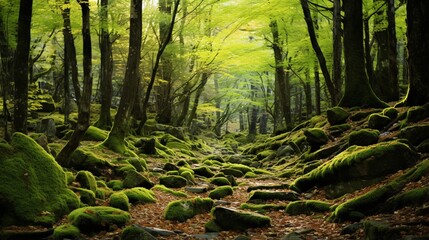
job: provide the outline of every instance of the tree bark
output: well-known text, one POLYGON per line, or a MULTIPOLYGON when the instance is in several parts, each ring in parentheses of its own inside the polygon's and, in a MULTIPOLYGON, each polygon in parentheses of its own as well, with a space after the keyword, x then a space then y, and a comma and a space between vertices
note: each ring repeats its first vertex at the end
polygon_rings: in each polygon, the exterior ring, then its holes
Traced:
MULTIPOLYGON (((249 141, 253 141, 254 140, 257 133, 257 126, 258 114, 259 110, 257 106, 255 105, 251 106, 250 105, 249 111, 250 109, 250 114, 248 134, 247 138, 249 141)), ((255 84, 250 83, 250 88, 252 97, 252 101, 256 101, 257 95, 257 88, 253 85, 255 84)))
POLYGON ((314 76, 315 94, 315 107, 316 115, 320 115, 321 113, 321 92, 320 81, 319 72, 319 68, 317 64, 315 64, 314 67, 314 76))
POLYGON ((408 58, 408 69, 409 89, 404 103, 408 106, 422 105, 429 102, 429 69, 428 65, 429 59, 429 31, 424 30, 429 24, 429 1, 408 0, 406 5, 407 9, 407 34, 408 42, 407 40, 408 58))
POLYGON ((92 56, 90 26, 90 13, 89 2, 87 1, 78 0, 79 5, 80 3, 82 14, 82 25, 83 47, 83 60, 84 82, 83 91, 79 102, 78 117, 77 125, 70 139, 57 156, 56 159, 59 164, 63 166, 68 166, 70 157, 72 153, 76 150, 79 145, 81 139, 85 133, 89 126, 90 122, 90 109, 92 90, 92 56))
POLYGON ((335 84, 336 96, 336 102, 338 103, 341 98, 342 94, 342 87, 343 83, 342 76, 342 39, 341 16, 341 0, 333 0, 333 66, 333 70, 332 77, 334 86, 335 84))
POLYGON ((385 107, 388 105, 381 101, 374 93, 369 83, 368 78, 365 72, 365 65, 364 56, 363 39, 362 6, 362 0, 343 0, 345 14, 344 25, 344 43, 345 63, 346 71, 345 92, 343 97, 339 104, 341 107, 353 107, 357 106, 364 107, 385 107))
POLYGON ((108 0, 101 0, 99 13, 100 19, 100 37, 99 42, 101 59, 100 66, 100 82, 101 104, 100 115, 98 120, 95 125, 100 128, 105 129, 109 129, 112 125, 112 118, 110 112, 112 96, 112 82, 113 66, 112 47, 112 43, 110 39, 108 15, 109 10, 108 7, 109 5, 108 0))
POLYGON ((210 74, 208 73, 203 73, 201 76, 201 83, 199 84, 195 94, 193 104, 187 122, 187 126, 190 127, 193 121, 197 116, 196 117, 196 112, 199 104, 199 100, 206 84, 210 76, 210 74))
POLYGON ((28 98, 28 66, 31 36, 31 28, 32 12, 33 0, 20 0, 19 16, 18 23, 18 29, 17 44, 14 62, 14 73, 15 87, 14 96, 15 100, 14 111, 14 131, 17 132, 27 133, 28 98))
POLYGON ((122 154, 126 152, 125 141, 125 137, 127 136, 129 129, 130 119, 132 108, 136 99, 140 79, 139 76, 139 66, 141 53, 142 37, 142 0, 132 0, 130 4, 130 36, 127 63, 122 91, 121 98, 113 126, 107 138, 103 143, 107 147, 114 151, 122 154))

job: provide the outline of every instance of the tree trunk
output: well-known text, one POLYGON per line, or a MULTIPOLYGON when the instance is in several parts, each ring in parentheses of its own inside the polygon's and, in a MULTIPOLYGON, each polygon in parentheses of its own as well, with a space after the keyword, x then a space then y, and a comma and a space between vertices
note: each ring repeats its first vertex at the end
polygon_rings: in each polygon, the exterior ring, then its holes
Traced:
POLYGON ((129 130, 130 118, 133 105, 136 99, 138 87, 139 87, 139 66, 141 53, 142 37, 142 0, 132 0, 130 8, 130 33, 128 55, 127 63, 121 97, 117 113, 111 131, 103 144, 114 151, 122 154, 126 152, 125 142, 125 138, 127 135, 129 130))
POLYGON ((332 105, 336 105, 338 101, 337 92, 333 83, 330 76, 329 71, 326 64, 326 60, 322 52, 318 43, 316 34, 314 28, 312 19, 307 0, 300 0, 306 23, 312 46, 319 61, 319 64, 321 68, 328 90, 331 96, 331 103, 332 105))
POLYGON ((408 64, 409 70, 408 68, 409 89, 404 103, 408 106, 422 105, 429 102, 429 69, 428 65, 429 59, 429 31, 424 30, 429 24, 429 1, 407 0, 407 34, 408 64))
POLYGON ((109 129, 112 125, 112 120, 110 112, 112 96, 112 82, 113 66, 112 47, 112 43, 110 39, 109 29, 108 12, 108 4, 109 6, 108 0, 101 0, 99 13, 100 19, 100 37, 99 41, 101 59, 100 66, 100 84, 101 104, 100 115, 98 120, 95 125, 100 128, 105 129, 109 129))
POLYGON ((315 94, 315 107, 316 115, 320 115, 321 113, 321 89, 320 84, 319 69, 317 64, 315 64, 314 67, 314 76, 315 94))
POLYGON ((369 83, 373 86, 375 82, 375 77, 373 65, 373 58, 371 55, 371 46, 370 39, 369 26, 369 22, 368 18, 363 20, 364 24, 364 43, 365 61, 365 65, 366 71, 368 78, 369 83))
POLYGON ((343 97, 339 104, 341 107, 353 107, 357 106, 370 107, 386 107, 387 104, 378 99, 371 88, 365 70, 364 52, 363 43, 362 4, 362 0, 343 0, 345 14, 344 25, 344 43, 345 63, 346 71, 345 92, 343 97))
POLYGON ((210 76, 211 75, 207 73, 203 73, 201 77, 201 82, 196 91, 196 92, 190 114, 189 115, 187 123, 187 126, 191 126, 193 120, 197 117, 196 114, 197 109, 199 104, 199 100, 206 84, 210 76))
POLYGON ((259 125, 259 133, 262 134, 267 134, 268 132, 268 114, 264 109, 263 111, 260 118, 259 125))
MULTIPOLYGON (((254 140, 257 133, 257 121, 259 109, 258 108, 256 105, 252 105, 254 106, 250 106, 249 111, 250 109, 249 128, 247 139, 250 141, 252 141, 254 140)), ((257 95, 257 88, 251 83, 250 82, 250 86, 252 97, 252 101, 256 101, 257 95)))
MULTIPOLYGON (((10 92, 10 81, 12 73, 13 59, 13 52, 11 48, 8 43, 8 36, 5 30, 5 26, 2 18, 0 16, 0 79, 2 95, 3 104, 3 108, 2 112, 4 120, 4 139, 9 142, 10 141, 10 137, 8 123, 10 115, 8 108, 7 103, 8 96, 10 92)), ((0 6, 0 11, 2 10, 0 6)))
POLYGON ((341 31, 342 33, 341 22, 341 0, 333 0, 333 68, 333 74, 332 72, 333 83, 335 87, 336 93, 336 103, 338 103, 341 98, 342 94, 342 87, 343 83, 342 78, 342 36, 341 31))
POLYGON ((27 133, 28 98, 28 65, 31 36, 31 26, 32 12, 33 0, 20 0, 20 4, 18 24, 18 29, 17 44, 14 62, 14 73, 15 87, 14 96, 15 100, 14 111, 14 130, 17 132, 27 133))
POLYGON ((92 51, 91 46, 90 23, 90 13, 89 2, 83 1, 78 0, 81 7, 82 15, 82 25, 83 47, 83 60, 84 82, 83 91, 79 103, 78 118, 77 125, 70 139, 57 156, 56 159, 59 164, 63 166, 68 166, 69 162, 68 162, 71 155, 76 149, 79 145, 81 139, 85 133, 89 126, 90 122, 90 109, 92 90, 92 51))

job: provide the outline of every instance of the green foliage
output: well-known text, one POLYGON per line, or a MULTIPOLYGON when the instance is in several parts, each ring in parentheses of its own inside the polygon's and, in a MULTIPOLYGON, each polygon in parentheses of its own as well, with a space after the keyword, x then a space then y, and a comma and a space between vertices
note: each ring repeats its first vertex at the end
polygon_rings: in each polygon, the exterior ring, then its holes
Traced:
POLYGON ((209 198, 196 198, 188 200, 177 200, 169 203, 166 208, 164 212, 164 218, 168 220, 176 220, 182 222, 186 221, 188 219, 193 217, 198 214, 209 212, 212 208, 214 204, 213 200, 209 198))

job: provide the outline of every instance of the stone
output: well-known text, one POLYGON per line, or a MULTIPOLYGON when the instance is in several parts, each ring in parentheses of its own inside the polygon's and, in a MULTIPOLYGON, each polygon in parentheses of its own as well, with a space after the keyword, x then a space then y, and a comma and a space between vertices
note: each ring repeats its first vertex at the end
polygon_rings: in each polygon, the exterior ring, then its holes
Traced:
POLYGON ((198 175, 209 178, 213 177, 215 175, 209 168, 205 166, 203 166, 196 168, 192 169, 196 175, 198 175))
POLYGON ((249 228, 258 228, 267 227, 271 226, 271 220, 269 217, 256 213, 248 211, 239 210, 235 209, 218 206, 213 209, 212 213, 214 222, 223 230, 234 230, 243 231, 249 228))
POLYGON ((310 144, 311 148, 311 151, 315 151, 319 149, 320 147, 321 146, 327 143, 328 143, 329 139, 325 132, 320 128, 310 128, 303 131, 306 138, 306 141, 310 144))
POLYGON ((295 201, 299 200, 299 196, 296 192, 290 191, 261 191, 257 190, 252 192, 251 193, 248 202, 254 202, 272 200, 295 201))
POLYGON ((365 239, 370 240, 386 240, 397 239, 401 239, 401 237, 400 230, 396 228, 391 227, 388 223, 377 221, 363 221, 363 226, 365 234, 365 239))
POLYGON ((42 119, 38 125, 37 124, 36 131, 38 133, 44 133, 47 137, 50 142, 55 138, 56 134, 56 125, 54 119, 50 118, 44 118, 46 119, 42 119))
POLYGON ((192 193, 204 193, 208 191, 208 187, 193 187, 187 186, 186 188, 185 186, 185 191, 191 192, 192 193))
POLYGON ((188 219, 193 217, 198 214, 205 213, 209 212, 212 208, 214 204, 213 200, 209 198, 200 198, 198 197, 193 199, 179 200, 173 201, 168 204, 164 212, 164 218, 168 220, 174 220, 182 222, 186 221, 188 219))
POLYGON ((144 228, 136 224, 134 224, 132 225, 127 227, 122 231, 121 236, 121 240, 156 240, 157 238, 155 237, 144 228))
POLYGON ((185 187, 187 184, 187 179, 181 176, 173 175, 168 175, 170 176, 166 176, 159 178, 160 184, 167 186, 165 187, 174 188, 178 188, 185 187))
POLYGON ((346 226, 341 230, 341 234, 343 235, 348 234, 352 234, 356 232, 357 231, 362 228, 362 223, 358 222, 359 223, 353 223, 346 226))
POLYGON ((123 181, 123 187, 126 188, 143 187, 149 189, 153 187, 154 185, 148 178, 144 176, 140 173, 136 171, 130 170, 132 171, 128 171, 124 180, 123 181))
POLYGON ((350 113, 340 107, 334 107, 327 110, 327 115, 328 121, 330 124, 331 125, 335 125, 345 123, 348 118, 350 115, 350 113))
POLYGON ((411 126, 410 126, 403 128, 400 132, 399 137, 407 139, 412 144, 415 146, 419 145, 420 143, 429 138, 429 124, 419 124, 411 126))
POLYGON ((372 129, 383 130, 391 121, 392 120, 388 117, 378 113, 374 113, 370 115, 368 119, 368 127, 372 129))
POLYGON ((379 138, 380 133, 378 130, 364 129, 360 129, 362 130, 355 131, 351 133, 348 137, 349 146, 354 145, 362 146, 366 146, 371 145, 377 143, 379 138))

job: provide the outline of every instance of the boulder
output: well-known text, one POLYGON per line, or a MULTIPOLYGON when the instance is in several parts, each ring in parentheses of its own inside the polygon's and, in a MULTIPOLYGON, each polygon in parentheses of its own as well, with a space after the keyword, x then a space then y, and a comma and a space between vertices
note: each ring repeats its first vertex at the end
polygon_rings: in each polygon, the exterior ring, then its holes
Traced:
POLYGON ((325 132, 320 128, 312 128, 304 130, 304 134, 306 138, 306 141, 310 144, 312 152, 313 151, 315 151, 319 149, 320 147, 321 146, 325 144, 329 141, 329 139, 325 132))
POLYGON ((52 238, 54 240, 73 239, 79 239, 80 235, 80 231, 76 226, 69 224, 65 224, 67 225, 62 225, 55 228, 53 233, 52 238))
POLYGON ((368 127, 372 129, 382 130, 383 129, 391 122, 391 119, 388 117, 378 113, 374 113, 370 115, 368 119, 368 127))
POLYGON ((74 191, 79 197, 80 201, 84 204, 92 206, 96 205, 96 195, 93 191, 83 188, 70 187, 70 189, 74 191))
POLYGON ((258 190, 251 192, 248 202, 255 202, 262 201, 275 200, 294 201, 299 200, 298 194, 296 192, 292 191, 263 191, 258 190))
POLYGON ((82 170, 78 172, 75 178, 75 181, 79 183, 82 188, 85 188, 94 192, 95 193, 97 189, 97 185, 96 180, 92 173, 88 171, 82 170))
POLYGON ((167 206, 164 212, 164 218, 168 220, 174 220, 182 222, 186 221, 188 219, 193 217, 198 214, 209 212, 212 208, 214 204, 213 200, 209 198, 202 198, 196 197, 198 198, 183 200, 178 200, 170 202, 167 206))
POLYGON ((382 114, 390 118, 391 119, 395 119, 398 115, 398 111, 397 109, 393 107, 391 107, 384 109, 382 112, 382 114))
POLYGON ((402 231, 398 228, 391 227, 389 223, 378 221, 363 221, 363 226, 365 234, 365 239, 370 240, 386 240, 397 239, 401 239, 401 235, 400 231, 402 231))
POLYGON ((151 203, 156 202, 156 198, 154 192, 145 188, 139 187, 137 187, 135 188, 123 190, 123 192, 128 198, 130 203, 151 203))
POLYGON ((83 233, 96 233, 103 230, 108 230, 116 226, 120 227, 126 225, 131 219, 131 215, 125 211, 115 208, 111 207, 99 206, 93 207, 85 207, 77 209, 73 211, 68 215, 68 219, 72 225, 76 226, 83 233))
POLYGON ((56 125, 54 119, 50 118, 44 118, 46 119, 42 119, 38 125, 37 124, 36 131, 38 133, 44 133, 47 137, 49 141, 51 141, 55 138, 56 134, 56 125))
POLYGON ((125 211, 129 211, 129 206, 130 208, 129 201, 129 200, 127 196, 124 192, 116 192, 112 194, 109 199, 109 206, 120 209, 125 211))
POLYGON ((79 206, 79 198, 67 186, 65 173, 62 168, 51 155, 46 152, 43 148, 32 139, 26 135, 21 133, 14 133, 10 144, 0 142, 0 226, 31 224, 37 224, 48 225, 52 224, 59 218, 79 206))
POLYGON ((89 126, 89 127, 85 133, 82 140, 91 141, 103 141, 107 138, 108 134, 108 131, 103 130, 94 126, 89 126))
POLYGON ((410 126, 403 128, 400 132, 399 137, 407 139, 412 144, 416 146, 423 142, 425 140, 429 138, 429 124, 420 124, 416 125, 410 126))
POLYGON ((233 194, 233 190, 231 186, 221 186, 216 188, 210 192, 209 193, 209 198, 214 199, 220 199, 233 194))
POLYGON ((334 107, 327 110, 327 115, 328 121, 330 124, 331 125, 335 125, 345 123, 348 118, 350 115, 350 113, 340 107, 334 107))
POLYGON ((134 224, 134 225, 129 226, 124 229, 121 234, 121 240, 156 240, 157 238, 155 237, 147 231, 144 228, 134 224))
POLYGON ((212 213, 214 222, 223 230, 234 230, 243 231, 249 228, 254 228, 267 227, 271 226, 271 219, 266 216, 252 212, 223 207, 218 206, 213 209, 212 213))
POLYGON ((362 146, 366 146, 371 145, 377 143, 379 138, 380 133, 378 130, 364 129, 360 129, 362 130, 355 131, 351 133, 348 137, 349 146, 354 145, 362 146))
POLYGON ((415 106, 411 107, 408 109, 405 121, 407 123, 415 123, 420 121, 424 119, 429 117, 429 105, 427 104, 423 106, 415 106))
POLYGON ((205 166, 200 166, 202 167, 194 168, 193 170, 196 175, 198 175, 209 178, 213 177, 215 175, 209 168, 205 166))
POLYGON ((309 214, 311 214, 315 212, 328 212, 330 209, 331 204, 325 202, 314 200, 307 200, 305 201, 298 201, 290 202, 287 206, 285 210, 286 213, 290 215, 309 214))
POLYGON ((159 179, 160 183, 161 184, 167 186, 165 187, 174 188, 178 188, 185 187, 187 184, 187 179, 181 176, 174 175, 171 175, 162 177, 159 179))
POLYGON ((129 171, 128 171, 124 180, 123 181, 123 187, 126 188, 143 187, 149 189, 153 187, 154 185, 148 178, 144 176, 140 173, 136 171, 131 171, 133 170, 129 171))
POLYGON ((214 184, 215 185, 220 186, 231 185, 231 184, 226 177, 215 177, 211 179, 210 178, 210 183, 214 184))

